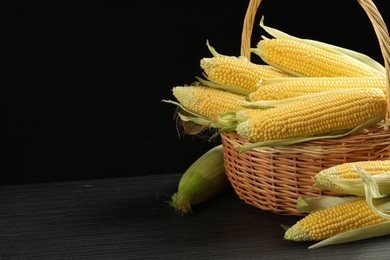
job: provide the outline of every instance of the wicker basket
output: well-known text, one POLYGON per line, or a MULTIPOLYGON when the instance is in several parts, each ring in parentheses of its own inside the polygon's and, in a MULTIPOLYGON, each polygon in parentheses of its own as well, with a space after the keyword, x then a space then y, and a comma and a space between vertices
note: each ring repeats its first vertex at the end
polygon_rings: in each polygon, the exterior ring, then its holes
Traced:
MULTIPOLYGON (((226 173, 235 192, 243 201, 260 209, 283 215, 293 215, 297 216, 304 215, 296 209, 296 201, 301 196, 313 196, 328 195, 343 196, 329 191, 312 188, 313 176, 321 170, 345 162, 350 162, 362 160, 390 159, 390 130, 388 130, 389 112, 386 112, 385 126, 375 126, 370 128, 368 132, 355 134, 346 137, 334 139, 324 139, 286 146, 278 147, 258 147, 239 154, 240 147, 251 142, 234 132, 221 132, 221 138, 223 146, 226 173)), ((389 80, 389 50, 390 43, 386 26, 380 14, 371 0, 358 0, 370 19, 377 34, 385 63, 387 78, 389 80)), ((250 40, 254 19, 261 0, 251 0, 248 7, 244 22, 242 35, 241 54, 250 60, 250 40)))

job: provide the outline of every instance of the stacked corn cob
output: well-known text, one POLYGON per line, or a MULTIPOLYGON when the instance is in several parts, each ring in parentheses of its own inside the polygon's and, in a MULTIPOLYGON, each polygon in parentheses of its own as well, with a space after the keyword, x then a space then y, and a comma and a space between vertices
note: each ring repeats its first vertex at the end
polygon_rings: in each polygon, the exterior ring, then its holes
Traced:
MULTIPOLYGON (((186 114, 180 114, 182 121, 190 121, 218 131, 235 131, 253 143, 240 151, 258 146, 267 146, 284 145, 322 138, 334 138, 347 135, 375 124, 381 123, 385 116, 387 104, 387 81, 384 67, 366 55, 336 46, 312 40, 300 39, 265 25, 262 18, 261 23, 262 28, 275 38, 270 39, 263 37, 251 51, 262 59, 266 65, 255 64, 244 57, 237 57, 221 55, 207 43, 213 57, 200 59, 200 66, 204 72, 204 79, 198 77, 196 82, 188 86, 176 86, 172 90, 177 102, 164 100, 179 106, 186 114)), ((342 243, 374 236, 390 234, 389 210, 390 202, 386 194, 390 194, 389 176, 390 168, 389 161, 372 161, 340 166, 337 170, 332 169, 319 173, 315 179, 315 186, 347 194, 345 198, 333 197, 301 198, 298 208, 308 210, 308 215, 291 227, 287 228, 284 239, 298 241, 321 241, 311 248, 337 243, 342 243), (361 175, 351 181, 345 175, 333 173, 342 171, 342 166, 361 175), (386 176, 377 179, 370 175, 386 176)))
POLYGON ((256 64, 243 57, 226 56, 219 53, 207 42, 212 57, 205 57, 200 60, 200 66, 203 70, 204 78, 198 77, 196 82, 189 86, 176 86, 171 90, 178 102, 173 102, 186 111, 186 115, 179 114, 184 121, 190 121, 208 128, 234 131, 256 144, 249 147, 301 142, 318 138, 340 137, 382 121, 385 115, 387 86, 384 67, 366 55, 336 46, 312 40, 301 39, 264 25, 263 18, 260 23, 263 29, 275 37, 271 39, 263 37, 251 51, 262 59, 265 64, 256 64))
POLYGON ((323 170, 317 173, 313 178, 315 187, 320 187, 324 189, 338 192, 347 196, 343 197, 334 197, 330 196, 318 197, 302 197, 298 200, 297 205, 298 211, 310 213, 290 227, 285 227, 286 231, 284 237, 287 240, 298 241, 316 241, 318 242, 308 248, 316 248, 329 245, 349 242, 357 240, 390 234, 390 160, 375 160, 373 161, 368 161, 346 162, 323 170))
MULTIPOLYGON (((258 89, 258 82, 267 78, 287 78, 293 76, 269 65, 258 64, 251 62, 243 56, 238 57, 219 54, 207 41, 207 46, 213 57, 205 57, 200 60, 200 66, 204 73, 204 78, 197 77, 197 81, 189 85, 172 87, 172 93, 178 102, 167 100, 163 100, 177 105, 187 113, 183 114, 179 113, 180 118, 184 121, 191 121, 204 126, 206 128, 214 128, 216 129, 221 127, 220 117, 223 113, 233 111, 239 111, 249 95, 258 89)), ((188 131, 185 133, 192 133, 192 131, 188 131)))

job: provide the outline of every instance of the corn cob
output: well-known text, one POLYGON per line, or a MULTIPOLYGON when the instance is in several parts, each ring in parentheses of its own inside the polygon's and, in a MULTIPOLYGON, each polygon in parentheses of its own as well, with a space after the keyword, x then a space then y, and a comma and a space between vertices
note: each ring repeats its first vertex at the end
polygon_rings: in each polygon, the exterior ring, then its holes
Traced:
POLYGON ((351 59, 302 42, 286 39, 262 39, 259 42, 255 53, 261 57, 264 62, 282 70, 297 76, 318 77, 380 77, 381 75, 362 63, 351 59))
POLYGON ((265 100, 276 100, 290 98, 309 94, 338 89, 347 88, 372 88, 374 87, 382 89, 386 95, 387 90, 386 79, 382 78, 359 78, 345 77, 341 78, 335 77, 323 77, 319 78, 315 77, 289 77, 291 78, 277 79, 268 79, 262 80, 259 88, 247 96, 250 101, 265 100))
POLYGON ((291 77, 291 74, 279 70, 269 65, 257 64, 250 61, 245 57, 241 56, 238 57, 219 54, 207 41, 207 45, 213 57, 205 57, 200 60, 200 66, 203 70, 208 80, 203 81, 201 82, 210 86, 220 88, 240 94, 246 95, 258 88, 257 84, 259 80, 264 78, 285 77, 291 77))
POLYGON ((320 241, 342 233, 361 228, 375 225, 384 222, 388 222, 389 219, 378 216, 370 209, 365 199, 363 198, 357 200, 344 202, 327 208, 317 210, 312 212, 286 230, 284 237, 286 240, 299 241, 320 241))
POLYGON ((202 58, 200 63, 202 68, 208 77, 208 79, 224 84, 235 86, 249 90, 250 92, 255 91, 258 87, 257 83, 263 78, 278 77, 283 77, 290 76, 289 74, 278 70, 267 65, 262 65, 253 63, 244 58, 240 58, 224 56, 216 56, 218 57, 202 58))
POLYGON ((377 180, 380 192, 385 193, 390 193, 390 189, 387 180, 390 180, 390 160, 375 160, 371 161, 365 161, 349 162, 336 165, 323 170, 313 176, 314 183, 313 186, 332 191, 353 195, 364 196, 365 194, 365 189, 360 174, 355 170, 355 165, 362 168, 370 175, 377 180))
POLYGON ((256 54, 266 63, 276 68, 296 76, 319 77, 385 77, 385 70, 383 66, 366 55, 337 46, 313 40, 303 39, 289 35, 283 32, 270 27, 264 26, 264 17, 262 17, 260 24, 265 30, 275 38, 269 39, 263 36, 256 47, 250 50, 256 54))
MULTIPOLYGON (((237 133, 255 142, 261 142, 271 140, 276 140, 307 137, 339 132, 350 130, 360 125, 372 120, 379 122, 384 118, 386 107, 386 97, 381 89, 373 88, 365 89, 351 89, 339 91, 334 91, 330 93, 323 92, 318 96, 287 103, 271 108, 265 110, 259 109, 257 113, 252 113, 248 119, 238 124, 236 128, 237 133)), ((243 113, 240 110, 236 113, 243 113)))
POLYGON ((177 191, 173 194, 169 203, 176 211, 182 215, 191 214, 193 206, 203 203, 211 199, 220 193, 228 187, 228 181, 225 173, 223 153, 222 145, 219 145, 212 148, 198 158, 184 173, 180 179, 177 191))
POLYGON ((241 108, 241 102, 245 100, 245 96, 237 94, 222 90, 200 85, 196 86, 177 86, 172 89, 173 94, 180 103, 187 109, 195 113, 208 118, 212 120, 216 119, 220 113, 241 108))

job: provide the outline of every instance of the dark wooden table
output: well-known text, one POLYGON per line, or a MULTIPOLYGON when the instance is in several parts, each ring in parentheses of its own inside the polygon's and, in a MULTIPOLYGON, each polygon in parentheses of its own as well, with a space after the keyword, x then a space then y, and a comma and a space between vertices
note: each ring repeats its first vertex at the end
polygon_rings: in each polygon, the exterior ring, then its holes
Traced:
POLYGON ((139 177, 31 184, 25 185, 0 186, 0 260, 33 259, 96 259, 280 259, 377 259, 390 259, 390 237, 380 237, 339 245, 335 245, 317 249, 306 249, 312 243, 284 241, 281 224, 292 225, 299 217, 282 216, 260 210, 244 203, 229 189, 214 199, 195 208, 193 215, 181 216, 165 203, 176 190, 180 175, 174 174, 139 177))

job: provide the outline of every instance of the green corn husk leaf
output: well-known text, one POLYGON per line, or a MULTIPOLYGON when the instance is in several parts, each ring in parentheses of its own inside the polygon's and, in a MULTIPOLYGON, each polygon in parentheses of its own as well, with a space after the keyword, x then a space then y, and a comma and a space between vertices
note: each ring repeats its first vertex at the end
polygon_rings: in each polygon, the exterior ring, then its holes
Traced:
POLYGON ((176 119, 177 117, 182 121, 177 121, 177 124, 183 128, 185 134, 192 135, 197 135, 199 136, 206 131, 211 130, 214 132, 210 135, 210 133, 207 134, 209 142, 216 138, 219 134, 219 130, 222 126, 215 121, 211 120, 208 118, 193 112, 187 109, 180 103, 175 101, 169 100, 162 100, 162 102, 169 103, 173 104, 177 106, 175 113, 176 119))
POLYGON ((202 84, 209 87, 223 90, 237 94, 245 96, 250 94, 251 92, 250 90, 243 88, 231 85, 225 84, 212 80, 207 77, 207 75, 203 74, 203 76, 207 79, 199 78, 201 77, 196 77, 197 80, 202 84))
POLYGON ((243 56, 237 56, 239 57, 233 56, 231 56, 218 53, 215 48, 211 46, 208 40, 206 40, 206 44, 208 48, 208 49, 213 56, 216 57, 222 56, 223 57, 229 57, 237 59, 241 59, 247 61, 249 61, 247 57, 243 56))
POLYGON ((216 57, 222 56, 226 56, 228 55, 223 55, 217 52, 215 48, 211 46, 208 40, 206 40, 206 44, 208 48, 208 49, 213 56, 216 57))
MULTIPOLYGON (((331 175, 328 179, 328 180, 338 187, 337 191, 346 194, 350 195, 365 196, 366 192, 365 189, 365 185, 362 179, 358 178, 354 179, 348 179, 336 177, 331 177, 331 175)), ((381 193, 386 194, 390 194, 390 173, 382 173, 384 174, 380 174, 372 176, 371 177, 376 183, 380 192, 381 193)))
POLYGON ((236 127, 240 122, 237 118, 236 115, 237 111, 228 111, 219 116, 217 120, 219 125, 220 125, 224 132, 225 131, 234 131, 236 127))
POLYGON ((169 203, 179 214, 184 215, 192 213, 193 206, 206 202, 213 198, 222 192, 227 188, 229 183, 225 171, 224 164, 223 149, 222 145, 217 145, 209 150, 197 159, 183 174, 179 182, 177 192, 172 195, 169 203))
MULTIPOLYGON (((274 28, 269 27, 264 25, 264 16, 262 16, 260 22, 260 26, 268 33, 274 37, 280 39, 288 39, 297 41, 312 45, 313 46, 318 47, 353 60, 369 66, 373 71, 378 72, 386 78, 386 74, 385 67, 381 64, 370 57, 362 53, 352 50, 338 46, 318 41, 309 39, 304 39, 293 36, 274 28)), ((253 53, 256 53, 256 48, 251 49, 253 53)))
POLYGON ((221 126, 221 131, 224 132, 233 131, 235 130, 237 125, 247 120, 249 116, 245 110, 239 110, 237 111, 228 111, 223 113, 219 116, 217 120, 219 125, 221 126))
POLYGON ((193 112, 184 107, 181 103, 175 101, 169 100, 162 100, 162 102, 169 103, 175 105, 187 113, 189 115, 185 115, 179 112, 178 113, 178 117, 179 115, 180 119, 186 122, 191 122, 204 126, 208 128, 219 128, 221 127, 218 123, 213 121, 206 117, 193 112))
POLYGON ((333 196, 319 196, 317 197, 299 197, 297 200, 297 209, 299 212, 306 213, 310 213, 314 211, 330 207, 344 202, 357 200, 362 198, 358 196, 347 196, 343 197, 333 196))
POLYGON ((389 204, 387 208, 385 208, 380 203, 383 199, 384 198, 390 201, 390 196, 387 196, 390 194, 382 194, 379 189, 379 187, 374 178, 366 171, 361 167, 354 164, 353 166, 357 172, 358 172, 362 179, 364 183, 365 193, 366 200, 368 205, 373 212, 379 216, 390 219, 390 206, 389 204))

